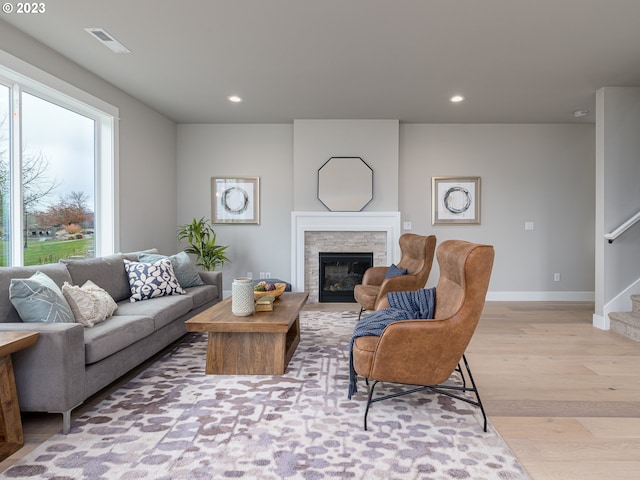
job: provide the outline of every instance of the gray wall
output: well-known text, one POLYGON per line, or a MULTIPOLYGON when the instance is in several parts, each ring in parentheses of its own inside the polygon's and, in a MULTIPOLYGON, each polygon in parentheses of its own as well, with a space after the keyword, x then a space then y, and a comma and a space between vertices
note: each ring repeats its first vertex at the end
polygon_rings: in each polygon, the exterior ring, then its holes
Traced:
MULTIPOLYGON (((399 125, 399 154, 397 164, 391 151, 391 166, 380 163, 374 166, 376 202, 384 198, 383 205, 370 204, 366 209, 393 210, 396 203, 405 221, 411 221, 415 233, 435 233, 441 241, 447 238, 461 238, 494 244, 498 248, 491 292, 515 292, 516 298, 575 299, 594 291, 594 218, 595 192, 594 127, 590 125, 399 125), (482 177, 482 222, 480 226, 431 227, 430 178, 435 175, 477 175, 482 177), (536 230, 524 232, 524 221, 535 221, 536 230), (562 274, 562 282, 552 282, 554 271, 562 274)), ((290 213, 294 206, 294 190, 301 201, 295 208, 324 209, 315 203, 317 165, 294 165, 294 127, 290 125, 178 125, 161 115, 4 22, 0 21, 0 44, 5 51, 117 107, 120 111, 119 214, 119 247, 124 251, 156 246, 163 254, 176 251, 175 226, 200 216, 211 217, 209 177, 216 175, 261 176, 261 225, 222 226, 218 229, 220 244, 229 244, 232 263, 224 267, 227 290, 233 277, 267 270, 275 277, 286 277, 290 270, 290 213), (295 178, 304 184, 303 191, 293 186, 295 178)), ((624 169, 606 181, 608 191, 614 192, 618 181, 630 182, 624 169)), ((346 140, 361 135, 359 128, 347 125, 340 133, 346 140)), ((615 114, 623 126, 626 114, 623 108, 615 114)), ((322 129, 335 127, 322 121, 311 121, 322 129)), ((637 119, 634 127, 624 135, 637 138, 637 119)), ((348 155, 352 153, 328 151, 321 155, 348 155)), ((610 144, 621 139, 607 137, 610 144)), ((610 208, 618 212, 615 201, 610 208)))
MULTIPOLYGON (((594 289, 594 250, 595 158, 593 125, 445 125, 401 124, 399 130, 399 149, 398 184, 388 180, 380 187, 398 191, 398 204, 404 221, 411 221, 414 233, 437 235, 439 242, 448 238, 461 238, 495 245, 497 253, 491 288, 493 298, 577 300, 592 298, 594 289), (482 177, 482 225, 431 227, 431 176, 477 175, 482 177), (535 231, 525 232, 524 221, 535 221, 535 231), (561 273, 561 282, 553 282, 554 272, 561 273)), ((292 168, 306 186, 303 194, 310 202, 316 195, 316 165, 303 166, 292 158, 294 129, 291 125, 178 125, 178 161, 179 165, 178 208, 179 222, 185 222, 194 217, 210 216, 210 177, 216 175, 261 176, 262 222, 260 226, 220 226, 217 230, 220 243, 231 245, 232 264, 225 267, 225 289, 229 290, 232 277, 248 272, 270 271, 274 276, 286 276, 290 269, 290 214, 293 202, 292 168)))
POLYGON ((250 270, 257 279, 260 272, 270 272, 272 277, 288 280, 290 270, 290 215, 293 205, 292 141, 292 125, 178 125, 178 224, 188 223, 194 218, 212 218, 210 181, 212 176, 260 176, 260 224, 215 225, 218 245, 230 245, 227 256, 232 261, 223 267, 224 290, 230 290, 233 278, 245 276, 250 270))
POLYGON ((604 234, 614 230, 640 210, 640 88, 624 87, 606 87, 597 92, 597 153, 596 160, 597 178, 596 249, 596 299, 594 323, 603 328, 608 328, 608 313, 614 311, 627 311, 631 309, 630 294, 637 293, 640 288, 640 257, 639 253, 640 239, 640 223, 630 229, 611 244, 603 238, 604 234))
MULTIPOLYGON (((512 299, 560 299, 589 300, 594 292, 594 217, 595 151, 593 125, 511 125, 497 124, 435 125, 409 124, 401 125, 400 148, 400 205, 403 221, 411 221, 414 233, 437 235, 438 242, 454 238, 495 245, 496 253, 489 298, 512 299), (481 225, 431 226, 431 176, 481 176, 481 225), (524 231, 525 221, 534 221, 534 231, 524 231), (553 273, 561 273, 561 282, 553 282, 553 273)), ((437 278, 437 266, 431 276, 432 281, 437 278)))
POLYGON ((317 198, 317 175, 309 173, 316 172, 330 157, 361 157, 373 170, 373 199, 362 211, 398 211, 399 120, 294 120, 293 162, 294 180, 294 211, 329 211, 317 198))
POLYGON ((161 252, 174 253, 176 249, 176 124, 113 86, 6 23, 0 20, 0 47, 6 52, 118 108, 120 113, 119 150, 119 209, 120 229, 116 244, 122 252, 156 246, 161 252))

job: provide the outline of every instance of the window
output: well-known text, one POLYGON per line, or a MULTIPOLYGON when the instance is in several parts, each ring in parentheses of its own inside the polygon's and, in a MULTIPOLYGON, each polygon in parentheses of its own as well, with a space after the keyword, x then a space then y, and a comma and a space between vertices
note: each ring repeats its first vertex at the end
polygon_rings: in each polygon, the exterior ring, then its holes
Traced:
POLYGON ((13 265, 33 265, 54 263, 63 258, 78 257, 91 257, 113 253, 115 246, 115 148, 114 141, 115 117, 85 102, 0 66, 0 225, 2 237, 0 241, 0 266, 13 265))
POLYGON ((9 144, 10 130, 9 126, 10 106, 10 89, 7 85, 0 84, 0 266, 8 265, 9 251, 9 226, 8 222, 9 216, 7 212, 9 196, 9 144))

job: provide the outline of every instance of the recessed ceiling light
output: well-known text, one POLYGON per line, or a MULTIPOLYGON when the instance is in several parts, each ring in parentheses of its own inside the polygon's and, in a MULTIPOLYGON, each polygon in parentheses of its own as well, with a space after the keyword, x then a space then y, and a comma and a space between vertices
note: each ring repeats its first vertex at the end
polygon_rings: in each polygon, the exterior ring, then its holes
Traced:
POLYGON ((235 103, 238 103, 242 101, 242 98, 236 95, 232 95, 228 97, 228 100, 235 103))
POLYGON ((131 51, 121 43, 105 30, 102 28, 85 28, 85 32, 86 31, 95 38, 113 51, 117 53, 131 53, 131 51))
POLYGON ((464 96, 460 95, 455 95, 451 97, 450 100, 453 103, 459 103, 465 100, 464 96))
POLYGON ((573 116, 576 118, 579 118, 584 117, 588 114, 588 110, 584 109, 582 110, 577 110, 573 112, 573 116))

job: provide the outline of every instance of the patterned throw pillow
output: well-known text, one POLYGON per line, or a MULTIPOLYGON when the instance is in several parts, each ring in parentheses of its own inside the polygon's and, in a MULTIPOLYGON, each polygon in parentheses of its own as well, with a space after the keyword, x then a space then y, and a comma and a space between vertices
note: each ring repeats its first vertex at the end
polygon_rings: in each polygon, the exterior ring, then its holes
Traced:
POLYGON ((76 322, 80 323, 86 327, 91 327, 105 320, 112 315, 117 308, 117 304, 108 293, 90 280, 87 280, 81 287, 72 285, 67 282, 63 283, 62 292, 72 311, 76 322))
POLYGON ((152 263, 134 262, 124 259, 125 269, 127 273, 131 290, 131 302, 139 301, 157 297, 185 293, 175 276, 171 261, 167 257, 152 263))
POLYGON ((23 322, 62 323, 73 323, 74 319, 72 312, 59 287, 50 277, 38 271, 29 278, 11 279, 9 294, 10 301, 16 309, 23 322))

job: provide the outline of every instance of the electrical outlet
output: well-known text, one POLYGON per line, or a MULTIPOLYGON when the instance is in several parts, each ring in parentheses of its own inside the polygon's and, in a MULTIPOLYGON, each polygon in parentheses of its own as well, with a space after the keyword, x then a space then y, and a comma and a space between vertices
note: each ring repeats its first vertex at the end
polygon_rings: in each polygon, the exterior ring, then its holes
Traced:
POLYGON ((247 272, 247 277, 252 279, 253 277, 253 273, 251 272, 247 272))
POLYGON ((403 222, 403 229, 408 231, 412 230, 412 222, 408 221, 404 221, 406 222, 403 222))
POLYGON ((265 278, 268 279, 272 278, 271 277, 271 273, 270 272, 266 272, 265 274, 265 278))
POLYGON ((526 231, 533 231, 535 227, 534 222, 532 221, 528 221, 526 222, 524 227, 526 231))
POLYGON ((260 272, 259 274, 259 278, 261 279, 265 279, 265 272, 260 272))
POLYGON ((560 273, 554 273, 554 282, 560 282, 561 278, 561 277, 560 273))

